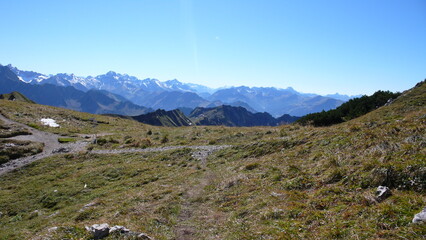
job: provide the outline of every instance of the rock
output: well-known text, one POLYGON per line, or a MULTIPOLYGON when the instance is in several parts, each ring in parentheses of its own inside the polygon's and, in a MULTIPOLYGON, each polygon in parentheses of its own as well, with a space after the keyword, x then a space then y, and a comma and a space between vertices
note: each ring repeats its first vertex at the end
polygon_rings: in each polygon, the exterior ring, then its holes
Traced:
POLYGON ((108 224, 106 223, 102 223, 104 224, 95 224, 90 227, 87 227, 86 225, 86 230, 92 233, 94 239, 101 239, 109 235, 109 231, 110 229, 108 224))
POLYGON ((120 226, 116 225, 118 226, 113 226, 109 231, 110 234, 115 232, 122 233, 128 233, 131 231, 123 226, 120 226))
POLYGON ((53 153, 66 153, 70 152, 70 149, 68 148, 61 147, 57 149, 55 149, 51 152, 53 153))
POLYGON ((376 200, 379 202, 381 202, 387 198, 392 195, 392 194, 389 188, 385 186, 379 186, 376 191, 376 200))
POLYGON ((136 236, 140 239, 147 240, 151 240, 153 239, 144 233, 141 233, 136 236))
POLYGON ((414 223, 426 223, 426 206, 421 212, 415 215, 412 221, 414 223))
POLYGON ((96 202, 92 202, 90 203, 89 203, 83 206, 79 211, 80 212, 86 211, 85 210, 85 209, 98 205, 98 203, 96 202))
POLYGON ((283 194, 277 193, 275 192, 271 192, 271 196, 278 197, 285 195, 283 194))
POLYGON ((59 211, 57 211, 48 216, 49 218, 52 217, 53 217, 59 214, 59 211))
POLYGON ((59 228, 57 227, 52 227, 48 229, 48 232, 53 232, 57 230, 59 228))

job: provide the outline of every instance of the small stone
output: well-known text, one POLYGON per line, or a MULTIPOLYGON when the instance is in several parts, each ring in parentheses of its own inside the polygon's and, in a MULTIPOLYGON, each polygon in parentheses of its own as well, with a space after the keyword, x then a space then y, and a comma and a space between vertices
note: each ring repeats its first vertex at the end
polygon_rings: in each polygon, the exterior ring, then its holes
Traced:
POLYGON ((148 236, 148 235, 144 233, 139 233, 137 237, 144 240, 152 240, 152 238, 148 236))
POLYGON ((70 152, 70 149, 69 148, 61 147, 57 149, 55 149, 51 152, 54 153, 66 153, 70 152))
POLYGON ((282 196, 284 195, 279 193, 273 192, 271 192, 271 196, 278 197, 282 196))
POLYGON ((86 230, 92 233, 94 239, 101 239, 109 235, 109 231, 110 229, 108 224, 106 223, 102 223, 104 224, 95 224, 90 227, 87 227, 86 225, 86 230))
POLYGON ((48 216, 49 218, 52 217, 53 217, 59 214, 59 211, 55 212, 48 216))
POLYGON ((109 231, 110 234, 115 232, 122 233, 128 233, 131 231, 123 226, 120 226, 116 225, 118 226, 113 226, 109 231))
POLYGON ((48 232, 53 232, 57 230, 59 228, 57 227, 52 227, 48 229, 48 232))
POLYGON ((379 186, 376 191, 376 200, 379 202, 381 202, 387 198, 392 195, 392 194, 389 188, 385 186, 379 186))
POLYGON ((426 223, 426 206, 421 212, 416 214, 413 219, 412 222, 415 223, 424 223, 422 224, 426 223))

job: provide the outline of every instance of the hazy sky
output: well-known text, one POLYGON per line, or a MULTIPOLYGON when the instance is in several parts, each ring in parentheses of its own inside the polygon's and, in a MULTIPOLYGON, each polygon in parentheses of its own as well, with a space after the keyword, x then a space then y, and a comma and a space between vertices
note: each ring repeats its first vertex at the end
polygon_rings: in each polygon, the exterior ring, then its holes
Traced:
POLYGON ((12 64, 23 70, 32 70, 47 74, 72 73, 82 76, 103 74, 110 70, 143 78, 156 78, 162 81, 176 78, 181 81, 202 84, 212 87, 245 85, 254 86, 294 87, 298 91, 324 94, 337 92, 347 94, 370 94, 377 90, 403 91, 426 78, 426 0, 358 0, 354 1, 328 0, 163 0, 0 0, 2 30, 0 40, 0 64, 12 64))

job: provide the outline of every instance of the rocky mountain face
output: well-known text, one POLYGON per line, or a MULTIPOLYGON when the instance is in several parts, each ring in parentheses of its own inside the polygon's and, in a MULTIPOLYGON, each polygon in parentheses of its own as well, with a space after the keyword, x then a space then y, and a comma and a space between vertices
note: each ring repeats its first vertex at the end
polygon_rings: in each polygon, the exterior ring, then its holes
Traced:
POLYGON ((10 64, 6 66, 10 69, 10 70, 16 74, 21 81, 28 83, 32 82, 36 83, 48 78, 50 78, 49 77, 43 74, 32 71, 27 71, 19 70, 18 68, 14 67, 10 64))
POLYGON ((71 86, 61 86, 50 84, 42 84, 44 85, 26 83, 19 78, 10 68, 11 67, 0 66, 0 93, 9 93, 13 91, 17 91, 23 94, 30 99, 40 104, 66 108, 79 111, 101 114, 108 113, 127 115, 136 115, 149 112, 151 110, 145 107, 141 107, 126 100, 120 96, 102 91, 96 90, 92 90, 85 92, 78 90, 71 86))
POLYGON ((79 77, 72 74, 58 74, 49 76, 34 72, 20 70, 15 67, 8 65, 11 70, 15 72, 22 81, 40 85, 47 84, 51 84, 59 86, 70 86, 82 91, 97 90, 104 90, 122 96, 136 104, 156 109, 161 109, 170 110, 178 108, 215 107, 223 105, 241 106, 252 112, 269 112, 273 117, 278 117, 284 114, 289 114, 295 116, 302 116, 310 113, 333 109, 342 104, 349 96, 336 94, 329 97, 326 97, 314 94, 306 94, 300 93, 291 88, 283 89, 274 88, 244 87, 246 86, 226 88, 218 90, 197 84, 183 83, 175 79, 162 82, 156 79, 139 79, 136 77, 125 74, 121 74, 111 71, 105 74, 97 76, 79 77))

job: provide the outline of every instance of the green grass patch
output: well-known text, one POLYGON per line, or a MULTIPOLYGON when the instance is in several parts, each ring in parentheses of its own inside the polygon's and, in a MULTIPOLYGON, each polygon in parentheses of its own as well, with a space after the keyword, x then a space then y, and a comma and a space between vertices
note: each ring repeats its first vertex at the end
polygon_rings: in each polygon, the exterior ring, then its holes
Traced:
POLYGON ((58 138, 58 142, 61 143, 70 143, 78 141, 74 138, 58 138))

